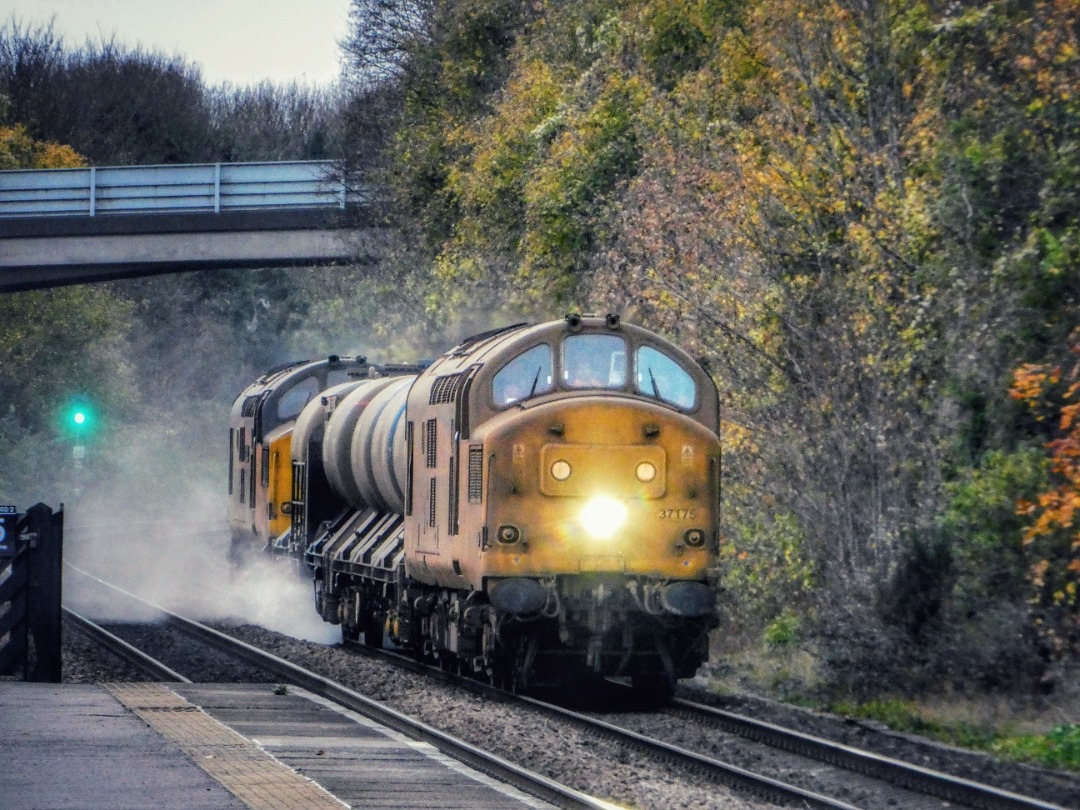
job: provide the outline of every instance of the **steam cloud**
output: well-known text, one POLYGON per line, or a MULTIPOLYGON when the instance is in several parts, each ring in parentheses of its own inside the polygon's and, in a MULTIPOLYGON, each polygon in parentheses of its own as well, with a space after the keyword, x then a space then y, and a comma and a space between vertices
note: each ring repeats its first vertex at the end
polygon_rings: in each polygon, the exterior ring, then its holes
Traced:
MULTIPOLYGON (((228 537, 224 475, 218 480, 174 480, 183 475, 179 470, 170 481, 163 480, 163 459, 177 458, 159 445, 137 444, 124 452, 123 474, 96 488, 92 486, 65 510, 65 561, 176 613, 202 621, 225 620, 251 623, 299 638, 325 643, 340 642, 339 628, 323 622, 315 611, 312 586, 293 563, 260 558, 237 570, 227 563, 228 537)), ((69 570, 65 572, 64 603, 74 610, 99 621, 151 621, 154 617, 133 608, 130 601, 69 570)))

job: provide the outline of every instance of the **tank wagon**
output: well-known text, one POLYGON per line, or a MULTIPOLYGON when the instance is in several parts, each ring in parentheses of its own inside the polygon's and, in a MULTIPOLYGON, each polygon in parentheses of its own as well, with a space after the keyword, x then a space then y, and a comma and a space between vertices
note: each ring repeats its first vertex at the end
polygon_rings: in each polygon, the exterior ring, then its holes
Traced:
POLYGON ((370 366, 361 358, 338 358, 279 369, 244 392, 233 407, 231 458, 242 474, 231 512, 235 543, 302 557, 313 575, 316 608, 326 621, 341 624, 343 637, 378 646, 387 638, 429 657, 518 686, 558 682, 579 668, 604 676, 629 676, 637 689, 654 696, 668 694, 677 678, 692 676, 707 655, 707 633, 716 624, 715 567, 719 545, 720 442, 718 394, 710 375, 676 345, 617 318, 570 315, 563 321, 508 327, 469 338, 427 367, 370 366), (299 408, 301 379, 313 393, 299 408))

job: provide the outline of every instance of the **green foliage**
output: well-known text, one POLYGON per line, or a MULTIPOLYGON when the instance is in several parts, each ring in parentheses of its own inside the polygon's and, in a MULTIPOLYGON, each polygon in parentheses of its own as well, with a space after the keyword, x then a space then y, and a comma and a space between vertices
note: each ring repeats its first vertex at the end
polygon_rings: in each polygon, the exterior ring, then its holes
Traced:
POLYGON ((1066 724, 1054 727, 1047 735, 1027 735, 1009 736, 995 740, 990 749, 996 754, 1046 767, 1066 769, 1080 772, 1080 724, 1066 724))
POLYGON ((788 647, 794 644, 797 639, 800 626, 800 620, 794 612, 788 609, 766 627, 764 637, 767 644, 774 647, 788 647))
POLYGON ((712 54, 712 47, 717 30, 738 24, 742 17, 742 3, 725 0, 657 0, 642 4, 635 30, 642 38, 640 46, 642 60, 656 85, 664 91, 673 90, 684 76, 701 68, 712 54))
POLYGON ((541 149, 540 161, 523 190, 526 214, 525 228, 521 242, 521 274, 532 290, 545 290, 557 304, 565 303, 577 293, 576 284, 595 245, 596 222, 606 198, 619 181, 633 175, 639 155, 635 121, 647 99, 647 89, 638 81, 613 75, 608 77, 594 99, 581 111, 566 111, 557 132, 550 134, 551 142, 541 149))
POLYGON ((86 438, 104 428, 102 422, 132 417, 138 398, 133 368, 123 349, 132 308, 101 287, 81 286, 37 292, 11 293, 0 296, 0 389, 0 437, 10 449, 11 459, 0 467, 0 492, 18 500, 43 497, 32 493, 34 486, 51 490, 71 453, 71 444, 77 437, 69 419, 71 405, 77 397, 94 404, 95 432, 86 427, 86 438))
POLYGON ((816 583, 814 563, 804 555, 804 539, 792 514, 778 513, 770 516, 754 515, 755 522, 739 525, 737 537, 722 544, 720 552, 722 578, 721 587, 739 601, 739 611, 761 623, 776 622, 776 633, 781 633, 795 621, 795 614, 782 613, 806 602, 816 583))
POLYGON ((927 736, 947 743, 990 752, 1009 759, 1035 764, 1044 767, 1080 771, 1080 725, 1066 724, 1055 727, 1045 734, 1017 734, 1007 729, 998 730, 966 724, 953 724, 927 719, 912 702, 893 699, 880 699, 858 704, 841 702, 828 707, 830 711, 850 717, 869 719, 884 723, 891 729, 927 736))
POLYGON ((1022 500, 1030 500, 1047 485, 1048 464, 1044 452, 1040 448, 1027 447, 1009 453, 999 450, 988 452, 977 467, 963 469, 957 477, 944 486, 948 498, 941 516, 942 529, 950 544, 958 575, 956 594, 963 604, 974 608, 981 600, 997 598, 1015 601, 1022 599, 1025 590, 1024 575, 1029 562, 1025 556, 1023 537, 1026 520, 1018 514, 1017 503, 1022 500))
POLYGON ((34 431, 55 430, 54 425, 59 425, 72 397, 78 394, 96 402, 101 413, 130 414, 135 401, 135 388, 131 365, 122 350, 132 308, 101 287, 83 286, 33 292, 11 293, 0 296, 0 366, 6 371, 0 378, 0 398, 7 413, 23 426, 34 431))

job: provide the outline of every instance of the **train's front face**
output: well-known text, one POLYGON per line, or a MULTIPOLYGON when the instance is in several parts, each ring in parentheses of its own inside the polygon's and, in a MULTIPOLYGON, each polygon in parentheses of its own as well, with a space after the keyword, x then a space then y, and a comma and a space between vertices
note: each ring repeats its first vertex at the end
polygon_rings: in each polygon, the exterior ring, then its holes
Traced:
POLYGON ((537 336, 535 345, 524 347, 479 381, 480 395, 489 394, 493 413, 470 437, 474 447, 482 439, 486 470, 483 568, 495 604, 533 606, 557 577, 564 589, 593 592, 598 583, 650 612, 689 616, 712 614, 714 597, 709 580, 718 546, 720 453, 716 388, 706 372, 676 347, 643 330, 595 319, 585 319, 537 336))

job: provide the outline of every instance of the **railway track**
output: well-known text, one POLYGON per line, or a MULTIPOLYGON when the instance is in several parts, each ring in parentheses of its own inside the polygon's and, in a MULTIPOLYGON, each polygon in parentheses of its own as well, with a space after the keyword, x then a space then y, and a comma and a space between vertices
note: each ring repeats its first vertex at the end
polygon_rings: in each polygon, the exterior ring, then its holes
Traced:
MULTIPOLYGON (((784 805, 837 808, 874 807, 933 808, 956 805, 993 808, 1056 808, 1061 806, 951 776, 721 710, 680 699, 660 712, 631 712, 584 713, 529 698, 511 696, 471 680, 460 678, 396 653, 359 648, 363 654, 390 660, 397 666, 417 670, 505 704, 515 704, 563 724, 577 726, 586 736, 614 740, 618 749, 639 751, 658 773, 684 772, 735 788, 739 792, 784 805), (764 756, 753 752, 765 746, 784 751, 764 756), (744 763, 769 761, 769 771, 744 763), (657 760, 666 764, 657 769, 657 760)), ((231 638, 212 630, 203 634, 217 646, 235 644, 231 638)), ((287 670, 277 670, 274 677, 289 681, 287 670)))
MULTIPOLYGON (((614 701, 615 711, 581 713, 556 704, 524 696, 512 698, 547 713, 640 747, 684 768, 704 770, 718 781, 743 789, 767 793, 779 800, 800 802, 807 807, 834 807, 873 806, 910 808, 956 806, 1001 810, 1066 810, 1063 806, 946 773, 681 698, 674 699, 668 707, 654 712, 620 711, 633 698, 629 688, 611 682, 606 686, 625 694, 614 701), (779 765, 790 774, 798 768, 813 775, 811 779, 785 782, 769 774, 752 772, 728 760, 734 756, 726 742, 702 730, 718 731, 792 754, 794 758, 779 765), (828 788, 812 789, 816 783, 845 783, 845 799, 827 795, 828 788), (804 767, 806 758, 823 764, 829 771, 804 767), (673 743, 671 729, 678 729, 678 739, 696 738, 692 743, 673 743), (688 723, 698 728, 699 734, 688 734, 688 723)), ((503 691, 388 650, 375 650, 358 644, 353 647, 364 654, 387 658, 398 664, 480 692, 506 697, 503 691)))
POLYGON ((1044 801, 861 749, 685 699, 675 699, 665 712, 668 716, 709 728, 718 729, 786 751, 908 790, 964 806, 994 810, 1045 810, 1059 806, 1044 801))
MULTIPOLYGON (((299 687, 418 741, 428 743, 449 756, 558 807, 612 810, 613 805, 575 790, 443 732, 429 725, 360 694, 341 684, 204 625, 173 613, 99 580, 104 585, 161 612, 167 630, 182 632, 288 684, 299 687)), ((81 629, 92 636, 101 644, 156 679, 191 684, 190 679, 111 632, 66 607, 64 614, 81 629)))

